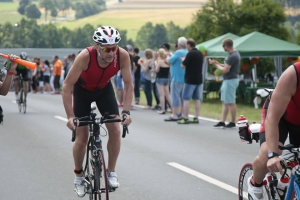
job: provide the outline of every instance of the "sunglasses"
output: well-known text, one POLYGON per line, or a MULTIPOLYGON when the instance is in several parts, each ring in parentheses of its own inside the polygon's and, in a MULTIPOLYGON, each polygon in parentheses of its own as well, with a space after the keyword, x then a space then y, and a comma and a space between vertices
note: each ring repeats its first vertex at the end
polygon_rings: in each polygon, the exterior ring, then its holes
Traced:
POLYGON ((103 52, 108 53, 112 52, 110 51, 115 52, 118 48, 118 46, 117 45, 113 47, 109 48, 110 47, 103 47, 99 45, 99 46, 103 52))

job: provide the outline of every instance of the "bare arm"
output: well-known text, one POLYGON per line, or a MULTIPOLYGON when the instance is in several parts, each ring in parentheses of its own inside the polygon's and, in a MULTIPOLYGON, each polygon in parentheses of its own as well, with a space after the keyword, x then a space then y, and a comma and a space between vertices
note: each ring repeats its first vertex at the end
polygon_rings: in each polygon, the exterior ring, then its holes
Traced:
MULTIPOLYGON (((3 82, 0 82, 0 95, 6 96, 8 92, 11 85, 12 80, 14 75, 6 74, 5 78, 3 82)), ((17 66, 19 64, 12 61, 16 58, 20 58, 14 55, 10 55, 9 57, 12 62, 11 65, 11 67, 7 73, 14 73, 17 66)))
POLYGON ((63 102, 67 116, 68 119, 73 118, 75 117, 72 106, 72 92, 74 84, 75 84, 79 77, 82 71, 86 69, 89 62, 89 54, 87 49, 86 49, 82 51, 81 52, 76 58, 73 65, 68 74, 64 82, 62 90, 62 94, 63 102))
MULTIPOLYGON (((297 81, 296 72, 293 66, 290 66, 281 76, 272 95, 268 110, 268 114, 266 120, 266 130, 265 132, 267 148, 268 152, 272 152, 279 153, 278 145, 279 139, 279 130, 278 126, 280 119, 283 115, 292 97, 295 93, 297 88, 297 81)), ((275 157, 268 160, 267 165, 270 172, 277 172, 282 170, 280 163, 280 158, 275 157)))
POLYGON ((124 107, 123 105, 124 110, 130 110, 131 106, 132 99, 133 95, 133 86, 131 74, 130 64, 130 60, 129 55, 125 50, 121 49, 120 50, 120 61, 121 61, 120 65, 123 80, 124 84, 124 107))
POLYGON ((295 70, 293 66, 291 66, 282 74, 278 82, 274 91, 273 92, 271 100, 269 105, 267 118, 266 125, 266 139, 268 150, 268 152, 277 152, 278 150, 279 133, 278 126, 280 119, 283 115, 292 97, 295 93, 297 84, 297 79, 295 70))

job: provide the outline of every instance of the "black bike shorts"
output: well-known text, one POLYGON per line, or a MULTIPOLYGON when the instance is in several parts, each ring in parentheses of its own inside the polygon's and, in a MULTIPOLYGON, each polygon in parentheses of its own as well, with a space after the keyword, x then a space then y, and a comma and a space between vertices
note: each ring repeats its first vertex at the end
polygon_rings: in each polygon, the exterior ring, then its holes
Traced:
MULTIPOLYGON (((296 147, 300 147, 300 126, 298 125, 294 125, 286 121, 283 116, 280 120, 278 125, 279 131, 279 142, 282 142, 280 143, 285 144, 285 142, 288 136, 289 136, 290 144, 293 144, 295 148, 296 147)), ((264 104, 262 111, 262 126, 260 134, 260 145, 264 142, 266 141, 265 134, 265 124, 267 115, 268 107, 269 109, 270 98, 267 98, 264 104)))
POLYGON ((21 69, 16 69, 17 74, 15 75, 20 76, 21 73, 22 75, 23 81, 28 81, 29 80, 28 77, 28 69, 27 68, 20 70, 21 69))
POLYGON ((119 111, 113 87, 110 81, 109 81, 107 85, 102 89, 98 91, 91 91, 84 89, 86 88, 81 87, 79 83, 74 84, 73 95, 73 107, 74 113, 76 117, 81 117, 88 116, 90 115, 91 107, 91 102, 95 102, 102 116, 106 113, 110 115, 119 115, 119 111))

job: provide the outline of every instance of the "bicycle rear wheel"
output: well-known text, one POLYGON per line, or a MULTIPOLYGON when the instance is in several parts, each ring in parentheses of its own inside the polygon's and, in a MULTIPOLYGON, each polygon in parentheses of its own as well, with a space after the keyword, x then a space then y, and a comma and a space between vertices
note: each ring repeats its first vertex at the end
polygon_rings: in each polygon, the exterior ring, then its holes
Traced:
POLYGON ((19 112, 22 112, 23 110, 24 95, 24 90, 22 89, 20 89, 19 94, 19 98, 18 102, 19 112))
MULTIPOLYGON (((242 168, 239 176, 238 189, 238 199, 241 200, 248 200, 248 186, 247 181, 250 176, 251 178, 253 174, 253 170, 252 163, 246 163, 242 168)), ((269 197, 269 192, 268 192, 266 187, 264 185, 263 189, 264 188, 263 198, 264 200, 268 200, 272 199, 269 197)))
POLYGON ((96 194, 95 192, 95 200, 109 200, 109 188, 108 179, 106 171, 106 167, 104 158, 103 151, 98 151, 99 157, 99 163, 96 164, 95 180, 94 185, 97 192, 96 194))

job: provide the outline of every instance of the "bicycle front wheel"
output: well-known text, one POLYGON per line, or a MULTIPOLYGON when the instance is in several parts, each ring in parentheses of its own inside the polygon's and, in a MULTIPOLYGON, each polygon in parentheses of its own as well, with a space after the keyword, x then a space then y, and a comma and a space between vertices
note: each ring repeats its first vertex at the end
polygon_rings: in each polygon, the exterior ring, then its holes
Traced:
POLYGON ((20 89, 19 94, 18 104, 19 112, 23 112, 23 108, 24 98, 24 90, 22 89, 20 89))
POLYGON ((106 167, 104 158, 103 151, 100 151, 98 152, 99 156, 99 162, 96 166, 95 179, 94 185, 97 192, 96 194, 95 192, 95 200, 109 200, 109 188, 108 179, 106 171, 106 167))
POLYGON ((299 200, 295 189, 294 189, 292 193, 291 198, 288 200, 299 200))
MULTIPOLYGON (((241 200, 248 200, 248 186, 247 181, 250 176, 251 178, 253 174, 253 170, 252 163, 246 163, 242 168, 239 176, 238 189, 238 199, 241 200)), ((266 200, 270 200, 269 193, 266 187, 264 185, 263 189, 264 187, 263 199, 266 200)))

